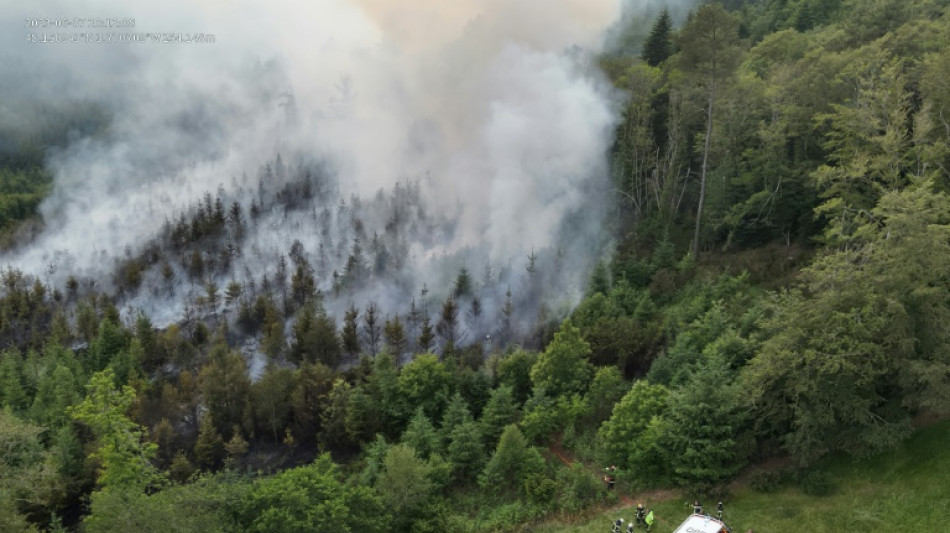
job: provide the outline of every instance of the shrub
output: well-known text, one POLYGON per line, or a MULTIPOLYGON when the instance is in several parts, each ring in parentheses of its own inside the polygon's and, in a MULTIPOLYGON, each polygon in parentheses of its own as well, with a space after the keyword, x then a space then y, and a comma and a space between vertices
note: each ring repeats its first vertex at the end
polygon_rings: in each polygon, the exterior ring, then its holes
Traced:
POLYGON ((573 465, 569 468, 562 470, 560 476, 563 487, 560 506, 567 511, 574 512, 581 510, 604 498, 605 494, 604 486, 601 480, 579 465, 573 465))
POLYGON ((781 477, 779 471, 767 470, 754 470, 749 477, 749 485, 755 491, 768 493, 773 492, 779 488, 781 484, 781 477))
POLYGON ((830 478, 824 471, 812 470, 807 472, 802 476, 800 484, 801 489, 805 494, 813 496, 825 496, 834 492, 834 485, 830 478))

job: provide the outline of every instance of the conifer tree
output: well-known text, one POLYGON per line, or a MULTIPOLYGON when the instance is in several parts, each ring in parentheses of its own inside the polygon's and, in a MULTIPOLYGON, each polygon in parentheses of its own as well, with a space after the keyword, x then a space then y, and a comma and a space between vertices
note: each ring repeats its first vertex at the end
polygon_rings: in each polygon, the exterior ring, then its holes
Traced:
POLYGON ((408 339, 406 336, 405 330, 398 314, 391 319, 386 321, 384 327, 384 336, 388 349, 394 356, 399 357, 408 349, 408 339))
POLYGON ((360 344, 358 332, 358 324, 359 312, 355 305, 351 305, 344 313, 344 321, 342 331, 342 347, 344 352, 348 357, 353 358, 360 353, 360 344))
POLYGON ((427 316, 422 319, 422 322, 420 328, 420 334, 417 341, 419 352, 429 352, 434 342, 434 333, 430 320, 427 316))
POLYGON ((195 444, 194 451, 198 466, 207 469, 213 469, 218 466, 222 458, 224 450, 224 442, 220 434, 215 427, 213 419, 211 415, 207 414, 202 420, 197 439, 195 444))
POLYGON ((672 47, 670 36, 672 28, 672 22, 668 8, 664 7, 659 17, 656 21, 647 39, 644 44, 641 56, 649 65, 655 67, 659 65, 671 55, 672 47))

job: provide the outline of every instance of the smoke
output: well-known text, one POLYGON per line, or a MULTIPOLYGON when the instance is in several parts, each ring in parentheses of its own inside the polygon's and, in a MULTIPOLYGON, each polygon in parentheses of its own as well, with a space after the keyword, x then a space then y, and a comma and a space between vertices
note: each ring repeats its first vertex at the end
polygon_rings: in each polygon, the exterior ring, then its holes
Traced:
POLYGON ((624 0, 621 6, 619 16, 611 26, 606 30, 604 40, 604 50, 609 53, 617 53, 637 55, 663 9, 669 10, 674 27, 679 27, 685 22, 690 12, 699 4, 699 0, 624 0))
MULTIPOLYGON (((428 284, 445 293, 459 267, 467 266, 477 281, 486 263, 497 269, 487 279, 501 286, 519 283, 531 252, 571 276, 548 276, 561 305, 576 303, 589 266, 605 251, 601 225, 610 188, 607 159, 619 101, 593 65, 608 28, 621 14, 617 0, 477 0, 400 2, 395 0, 321 0, 304 5, 294 2, 259 3, 212 0, 178 5, 88 0, 34 7, 3 7, 3 26, 22 30, 4 32, 0 93, 8 102, 34 99, 98 107, 110 116, 108 127, 94 135, 78 135, 47 158, 55 179, 53 191, 40 208, 46 226, 34 240, 0 257, 1 261, 60 284, 71 274, 107 286, 118 262, 136 256, 208 192, 248 209, 254 204, 266 208, 241 241, 241 257, 214 272, 220 284, 273 271, 275 260, 300 240, 312 265, 326 252, 328 265, 317 275, 319 287, 329 294, 357 236, 366 250, 374 233, 382 235, 400 194, 412 196, 414 233, 384 242, 394 252, 402 248, 410 263, 340 298, 331 311, 364 297, 404 309, 407 295, 428 284), (304 172, 320 173, 325 195, 294 211, 273 200, 281 190, 304 172), (34 16, 54 19, 135 18, 135 28, 27 27, 34 16), (80 43, 35 43, 27 34, 136 34, 145 42, 80 43), (154 43, 157 34, 210 34, 214 43, 154 43), (358 218, 365 229, 362 236, 348 224, 358 218), (278 153, 285 168, 275 168, 278 153)), ((201 291, 192 285, 163 293, 157 266, 146 273, 145 288, 127 299, 167 323, 182 314, 181 300, 201 291)), ((15 105, 0 106, 2 121, 23 120, 15 105)), ((497 308, 503 295, 496 291, 490 304, 497 308)))

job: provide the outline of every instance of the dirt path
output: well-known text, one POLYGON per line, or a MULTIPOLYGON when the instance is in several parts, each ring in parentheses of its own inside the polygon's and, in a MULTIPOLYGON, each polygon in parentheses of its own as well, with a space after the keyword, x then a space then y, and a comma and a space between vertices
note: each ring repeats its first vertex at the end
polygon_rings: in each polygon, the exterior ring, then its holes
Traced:
MULTIPOLYGON (((670 489, 656 489, 628 495, 618 490, 617 495, 620 501, 611 507, 605 508, 598 508, 597 513, 604 511, 615 512, 634 507, 638 503, 648 502, 671 499, 678 493, 674 490, 670 489)), ((563 447, 561 438, 559 435, 549 448, 550 452, 566 465, 570 467, 577 463, 563 447)), ((598 475, 600 471, 590 464, 580 463, 586 468, 598 475)), ((656 515, 654 516, 660 521, 669 524, 666 520, 656 515)))

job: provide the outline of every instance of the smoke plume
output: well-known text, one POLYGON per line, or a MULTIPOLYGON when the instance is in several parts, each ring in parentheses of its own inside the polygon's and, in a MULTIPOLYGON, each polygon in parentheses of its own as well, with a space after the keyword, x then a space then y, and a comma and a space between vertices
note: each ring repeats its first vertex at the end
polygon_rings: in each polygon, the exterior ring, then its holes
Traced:
MULTIPOLYGON (((456 1, 334 0, 256 3, 215 0, 179 4, 87 0, 5 8, 0 93, 9 105, 0 106, 3 122, 23 119, 16 102, 45 101, 97 107, 109 116, 108 126, 93 135, 76 135, 46 158, 56 181, 40 210, 46 225, 37 237, 0 258, 59 287, 71 275, 107 287, 120 262, 139 256, 182 216, 210 194, 249 210, 260 207, 259 219, 236 241, 241 254, 208 276, 221 285, 233 279, 261 279, 298 240, 311 264, 328 262, 315 273, 319 288, 329 296, 356 241, 366 250, 400 214, 399 205, 412 206, 406 232, 382 241, 395 257, 401 249, 408 263, 376 277, 327 305, 336 314, 349 303, 371 298, 390 312, 404 312, 408 297, 428 285, 442 298, 459 268, 465 265, 477 281, 496 285, 488 306, 500 307, 505 287, 522 283, 529 254, 550 267, 547 279, 556 304, 569 307, 576 302, 590 265, 605 251, 601 225, 610 188, 608 156, 619 100, 594 66, 608 27, 621 15, 617 0, 460 0, 456 1), (312 175, 321 192, 314 199, 293 208, 274 199, 303 174, 312 175), (36 18, 84 20, 84 27, 31 27, 36 18), (91 28, 94 19, 134 20, 134 27, 91 28), (30 34, 40 37, 69 34, 65 42, 32 42, 30 34), (89 34, 112 34, 113 42, 88 42, 89 34), (197 33, 207 42, 158 42, 166 38, 195 39, 197 33)), ((186 302, 203 288, 185 284, 165 291, 157 267, 146 271, 142 290, 125 296, 127 303, 155 315, 159 324, 181 318, 186 302)), ((185 265, 174 261, 170 268, 183 273, 185 265)))

